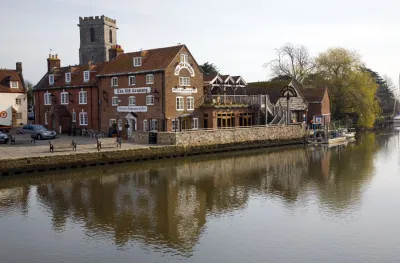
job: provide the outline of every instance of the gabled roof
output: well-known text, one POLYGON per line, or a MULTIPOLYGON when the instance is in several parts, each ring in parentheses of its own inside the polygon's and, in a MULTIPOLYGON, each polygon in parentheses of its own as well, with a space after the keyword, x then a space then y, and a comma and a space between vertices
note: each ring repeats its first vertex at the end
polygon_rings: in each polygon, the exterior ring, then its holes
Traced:
POLYGON ((317 88, 301 88, 301 91, 303 94, 308 103, 321 103, 325 94, 325 93, 327 90, 327 88, 325 87, 319 87, 317 88))
POLYGON ((59 87, 66 87, 64 88, 72 87, 89 86, 93 86, 96 82, 96 75, 100 73, 106 62, 102 63, 70 66, 65 67, 55 68, 51 72, 46 74, 42 79, 36 86, 35 89, 40 89, 40 90, 59 87), (90 77, 89 81, 85 82, 83 74, 84 71, 89 71, 90 77), (71 80, 68 84, 65 80, 65 73, 71 73, 71 80), (54 76, 54 84, 52 85, 49 84, 49 80, 48 76, 51 74, 55 75, 54 76))
POLYGON ((11 93, 25 93, 25 90, 23 81, 22 77, 16 70, 6 69, 0 69, 0 92, 11 93), (12 81, 17 81, 18 83, 18 88, 10 88, 9 84, 7 80, 12 81))
POLYGON ((246 84, 247 86, 247 82, 240 76, 232 76, 232 78, 235 82, 235 84, 238 84, 241 80, 245 86, 246 84))
POLYGON ((127 53, 123 53, 117 56, 114 60, 107 62, 102 71, 100 76, 111 74, 135 73, 142 72, 150 71, 165 70, 183 47, 186 45, 178 45, 176 46, 146 50, 135 52, 127 53), (133 67, 133 58, 140 57, 142 58, 141 66, 137 67, 133 67))

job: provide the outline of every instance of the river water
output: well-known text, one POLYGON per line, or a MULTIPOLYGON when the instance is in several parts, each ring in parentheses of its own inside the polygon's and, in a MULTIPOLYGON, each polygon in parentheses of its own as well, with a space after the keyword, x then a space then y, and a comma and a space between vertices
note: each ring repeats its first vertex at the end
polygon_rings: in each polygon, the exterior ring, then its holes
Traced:
POLYGON ((47 174, 0 178, 0 263, 20 262, 50 263, 67 262, 94 262, 98 263, 121 262, 363 262, 400 262, 400 143, 398 134, 387 134, 377 135, 370 133, 360 137, 356 144, 328 149, 299 146, 256 150, 162 161, 61 171, 47 174))

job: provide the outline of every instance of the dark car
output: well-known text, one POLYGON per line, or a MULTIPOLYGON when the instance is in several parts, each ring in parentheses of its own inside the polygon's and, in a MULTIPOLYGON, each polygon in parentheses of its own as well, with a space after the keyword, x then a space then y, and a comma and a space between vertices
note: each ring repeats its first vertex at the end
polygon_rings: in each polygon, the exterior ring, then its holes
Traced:
POLYGON ((31 134, 31 136, 39 140, 44 139, 54 139, 56 136, 57 135, 55 131, 52 131, 47 129, 41 125, 26 125, 21 128, 20 128, 16 131, 21 134, 31 134))
POLYGON ((2 143, 7 144, 7 143, 9 139, 8 135, 4 134, 5 133, 0 132, 0 143, 2 143))

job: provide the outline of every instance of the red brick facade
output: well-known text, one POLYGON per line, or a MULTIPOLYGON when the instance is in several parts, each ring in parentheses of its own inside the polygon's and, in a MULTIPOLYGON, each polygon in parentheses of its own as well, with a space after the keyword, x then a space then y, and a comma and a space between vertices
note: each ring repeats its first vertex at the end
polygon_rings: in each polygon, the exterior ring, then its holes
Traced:
MULTIPOLYGON (((49 71, 37 85, 35 89, 35 123, 45 125, 57 131, 68 132, 72 128, 83 128, 103 131, 107 133, 115 122, 119 131, 125 134, 133 130, 173 131, 173 122, 180 123, 183 127, 175 126, 175 128, 182 129, 200 128, 201 119, 199 108, 203 101, 203 78, 202 71, 186 46, 181 45, 172 47, 121 54, 111 61, 97 64, 63 67, 49 67, 49 71), (79 98, 79 92, 86 91, 87 102, 83 105, 79 98), (80 112, 87 114, 87 122, 81 123, 80 112), (51 106, 45 104, 45 96, 51 96, 51 106), (140 65, 134 65, 135 58, 140 58, 140 65), (68 103, 61 96, 68 93, 68 103), (85 73, 89 72, 89 79, 84 79, 85 73), (68 83, 66 74, 71 74, 68 83), (180 78, 186 78, 184 82, 180 83, 180 78), (177 108, 177 97, 181 107, 177 108), (76 114, 76 122, 72 116, 76 114)), ((50 99, 46 98, 48 104, 50 99)))

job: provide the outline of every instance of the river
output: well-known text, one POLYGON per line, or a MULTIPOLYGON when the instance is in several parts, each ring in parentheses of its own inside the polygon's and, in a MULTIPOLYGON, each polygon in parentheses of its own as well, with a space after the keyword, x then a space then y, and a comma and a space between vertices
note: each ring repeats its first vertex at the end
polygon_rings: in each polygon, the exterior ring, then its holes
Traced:
POLYGON ((45 174, 0 178, 0 262, 5 263, 112 262, 333 262, 400 262, 398 243, 400 236, 400 135, 391 133, 378 135, 370 133, 359 137, 356 144, 328 149, 296 146, 255 150, 213 155, 197 156, 189 158, 60 171, 45 174))

